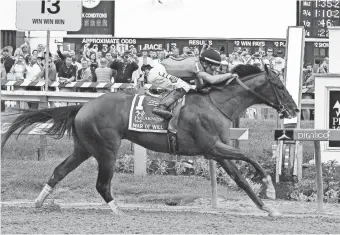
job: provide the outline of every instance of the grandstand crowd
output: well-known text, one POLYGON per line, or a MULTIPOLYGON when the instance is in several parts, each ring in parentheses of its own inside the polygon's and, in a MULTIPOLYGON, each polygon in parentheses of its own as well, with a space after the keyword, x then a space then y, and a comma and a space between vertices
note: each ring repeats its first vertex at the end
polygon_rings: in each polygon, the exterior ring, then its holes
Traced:
MULTIPOLYGON (((51 81, 58 81, 61 83, 68 83, 76 81, 93 82, 112 82, 127 83, 136 82, 143 77, 142 66, 147 64, 153 66, 168 57, 184 57, 199 56, 199 51, 184 47, 181 52, 178 48, 172 48, 171 52, 163 51, 150 51, 143 49, 139 52, 134 46, 130 47, 128 52, 120 53, 113 49, 105 54, 97 49, 89 48, 90 44, 85 44, 81 54, 76 54, 73 50, 61 52, 59 45, 57 51, 50 53, 50 62, 48 78, 51 81)), ((0 54, 1 60, 0 70, 1 79, 12 80, 22 80, 28 79, 32 81, 40 80, 44 80, 45 76, 45 48, 41 43, 35 48, 31 48, 29 40, 25 39, 25 43, 14 51, 12 46, 7 46, 2 49, 0 54)), ((251 54, 245 49, 239 48, 232 53, 228 55, 221 53, 222 62, 220 67, 218 73, 227 73, 235 66, 239 64, 251 64, 263 68, 263 64, 267 64, 272 68, 278 71, 283 78, 285 64, 285 60, 282 50, 273 55, 273 49, 269 48, 265 51, 261 51, 251 54)), ((328 73, 328 57, 323 60, 316 60, 314 64, 307 64, 304 66, 303 85, 310 86, 314 85, 313 73, 328 73)))

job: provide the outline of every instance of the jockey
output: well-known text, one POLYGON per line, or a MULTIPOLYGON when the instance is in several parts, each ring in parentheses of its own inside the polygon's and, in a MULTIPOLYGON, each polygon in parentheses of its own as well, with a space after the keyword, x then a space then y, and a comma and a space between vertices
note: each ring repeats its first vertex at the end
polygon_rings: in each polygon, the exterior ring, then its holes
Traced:
POLYGON ((150 71, 147 77, 149 83, 162 88, 169 89, 174 89, 165 97, 160 102, 158 106, 153 109, 153 113, 165 119, 171 119, 173 115, 168 109, 168 108, 187 93, 192 88, 189 84, 182 80, 186 78, 189 79, 197 78, 199 84, 206 82, 212 84, 220 83, 232 77, 236 77, 238 75, 229 73, 223 74, 216 74, 221 62, 221 57, 218 52, 212 49, 206 49, 200 56, 200 58, 195 57, 181 58, 175 58, 171 57, 162 61, 161 63, 154 66, 150 71))

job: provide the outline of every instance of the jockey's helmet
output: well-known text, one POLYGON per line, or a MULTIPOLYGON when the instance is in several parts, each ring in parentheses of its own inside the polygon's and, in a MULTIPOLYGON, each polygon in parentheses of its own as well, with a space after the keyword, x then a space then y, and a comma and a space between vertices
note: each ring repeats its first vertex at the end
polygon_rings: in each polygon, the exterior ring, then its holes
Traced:
POLYGON ((141 68, 141 71, 150 70, 153 68, 152 66, 148 64, 144 64, 141 68))
POLYGON ((200 57, 201 60, 209 63, 215 65, 219 66, 221 63, 221 57, 219 53, 215 50, 211 49, 208 49, 203 52, 200 57))

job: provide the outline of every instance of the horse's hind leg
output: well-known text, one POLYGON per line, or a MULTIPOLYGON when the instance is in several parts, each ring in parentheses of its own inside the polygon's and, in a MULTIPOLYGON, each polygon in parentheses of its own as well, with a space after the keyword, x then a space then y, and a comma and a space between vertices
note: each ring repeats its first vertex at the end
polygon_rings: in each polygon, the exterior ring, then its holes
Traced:
POLYGON ((250 186, 248 182, 246 180, 241 174, 233 162, 229 160, 218 159, 217 161, 236 183, 239 187, 243 189, 256 205, 259 209, 263 210, 268 212, 270 216, 280 216, 281 214, 273 208, 269 206, 264 204, 261 199, 257 196, 250 186))
POLYGON ((68 174, 79 166, 79 165, 90 157, 90 155, 81 144, 76 136, 75 138, 74 136, 74 149, 72 154, 55 168, 53 173, 51 177, 49 179, 47 183, 35 201, 35 205, 36 207, 40 207, 42 206, 44 201, 53 190, 56 185, 68 174))

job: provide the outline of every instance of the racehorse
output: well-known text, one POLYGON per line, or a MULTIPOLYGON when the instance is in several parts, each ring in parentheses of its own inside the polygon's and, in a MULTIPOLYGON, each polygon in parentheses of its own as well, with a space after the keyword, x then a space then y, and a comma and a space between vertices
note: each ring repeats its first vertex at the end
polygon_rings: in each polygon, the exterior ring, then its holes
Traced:
MULTIPOLYGON (((232 72, 238 75, 234 80, 212 86, 208 92, 193 92, 186 95, 185 104, 178 115, 178 153, 187 156, 203 155, 207 159, 212 159, 218 162, 237 184, 241 188, 245 191, 258 208, 267 212, 271 216, 277 216, 281 214, 274 208, 265 204, 253 191, 232 160, 241 160, 252 164, 261 175, 263 183, 267 187, 266 192, 267 197, 276 200, 275 190, 271 178, 260 165, 250 156, 228 145, 230 128, 232 127, 232 120, 236 118, 251 105, 263 103, 276 109, 281 116, 285 118, 295 117, 299 111, 296 104, 276 73, 265 66, 264 72, 254 65, 237 65, 232 72)), ((98 175, 96 185, 96 189, 115 214, 124 214, 117 205, 111 193, 111 182, 114 172, 117 155, 122 139, 127 139, 150 150, 167 153, 169 152, 169 143, 166 133, 145 133, 128 130, 129 112, 134 95, 125 93, 107 93, 83 105, 78 105, 37 110, 26 110, 11 124, 2 141, 2 149, 10 136, 18 129, 23 130, 35 123, 44 123, 53 121, 53 125, 46 131, 60 139, 66 132, 74 139, 74 149, 72 154, 56 167, 44 188, 35 201, 35 207, 41 207, 44 201, 62 179, 86 160, 92 156, 98 161, 98 175)))

